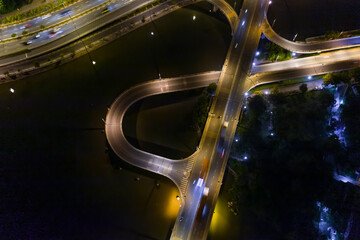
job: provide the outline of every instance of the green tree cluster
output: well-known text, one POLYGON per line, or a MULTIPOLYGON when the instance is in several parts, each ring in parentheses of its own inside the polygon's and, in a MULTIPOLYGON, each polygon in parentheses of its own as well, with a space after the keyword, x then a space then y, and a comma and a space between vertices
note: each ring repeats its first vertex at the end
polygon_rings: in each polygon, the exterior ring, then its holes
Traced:
MULTIPOLYGON (((63 7, 63 3, 66 5, 70 4, 79 0, 58 0, 57 2, 53 2, 38 6, 39 7, 30 10, 26 12, 18 13, 16 13, 5 18, 0 23, 5 24, 21 20, 35 16, 48 11, 53 11, 63 7)), ((29 3, 32 1, 30 0, 17 1, 11 0, 0 0, 4 2, 9 1, 9 5, 7 5, 8 7, 4 7, 4 12, 1 12, 0 8, 0 13, 6 13, 13 11, 18 7, 24 4, 25 3, 29 3), (13 1, 17 3, 12 3, 13 1), (6 11, 5 8, 7 9, 6 11)))
POLYGON ((324 76, 324 80, 323 83, 325 86, 332 85, 336 85, 342 83, 349 83, 353 78, 356 82, 360 82, 360 68, 355 68, 355 69, 348 71, 343 71, 339 72, 329 73, 324 76))
POLYGON ((290 59, 292 55, 291 56, 291 52, 284 49, 274 43, 270 42, 268 42, 265 46, 265 48, 267 52, 267 60, 274 61, 282 61, 290 59))
POLYGON ((215 83, 211 83, 207 88, 207 92, 210 94, 215 94, 217 88, 217 84, 215 83))
POLYGON ((199 131, 203 129, 205 125, 208 116, 208 112, 209 104, 211 96, 215 93, 217 87, 216 83, 211 83, 207 88, 203 90, 200 96, 199 96, 197 104, 193 113, 192 128, 195 130, 199 131))
POLYGON ((342 113, 341 118, 344 125, 346 126, 345 131, 345 138, 347 142, 347 152, 349 160, 346 167, 348 169, 360 169, 360 161, 359 163, 360 155, 360 101, 359 97, 352 95, 348 95, 345 99, 345 103, 342 107, 342 113))
POLYGON ((15 10, 19 7, 25 4, 27 4, 31 2, 31 0, 0 0, 0 14, 4 14, 15 10))
POLYGON ((291 239, 319 239, 313 223, 318 217, 316 207, 316 201, 324 202, 329 192, 329 188, 333 183, 333 174, 335 166, 343 161, 343 154, 335 154, 342 149, 338 139, 329 135, 328 123, 330 116, 330 110, 334 102, 333 95, 327 91, 302 91, 303 93, 287 95, 278 92, 267 96, 257 95, 249 99, 247 109, 237 131, 240 141, 233 144, 233 153, 242 156, 246 153, 248 160, 244 162, 237 162, 231 166, 239 174, 231 190, 232 196, 231 200, 233 211, 251 217, 252 221, 257 223, 246 227, 255 230, 261 225, 263 230, 259 238, 264 239, 291 239))
POLYGON ((341 33, 338 31, 330 31, 326 33, 325 34, 325 39, 327 40, 331 40, 340 38, 341 33))

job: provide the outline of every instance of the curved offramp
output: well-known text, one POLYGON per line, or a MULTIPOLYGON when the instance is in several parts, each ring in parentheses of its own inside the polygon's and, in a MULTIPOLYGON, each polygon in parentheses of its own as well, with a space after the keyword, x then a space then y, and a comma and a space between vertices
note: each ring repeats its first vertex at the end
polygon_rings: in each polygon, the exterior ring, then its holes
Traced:
POLYGON ((360 45, 360 36, 356 37, 338 39, 320 42, 308 43, 293 42, 284 38, 275 32, 269 23, 267 18, 265 18, 262 27, 263 34, 271 41, 285 49, 293 52, 302 53, 314 53, 333 50, 342 49, 358 46, 360 45))
POLYGON ((170 178, 176 185, 179 189, 181 194, 184 196, 189 175, 196 153, 183 160, 174 160, 146 152, 133 147, 127 140, 124 134, 122 126, 123 119, 127 110, 132 104, 141 99, 154 95, 194 89, 208 86, 210 83, 217 82, 220 75, 220 71, 215 71, 188 76, 150 81, 130 88, 119 96, 110 107, 105 120, 105 130, 107 139, 114 152, 123 160, 133 165, 141 168, 170 178))

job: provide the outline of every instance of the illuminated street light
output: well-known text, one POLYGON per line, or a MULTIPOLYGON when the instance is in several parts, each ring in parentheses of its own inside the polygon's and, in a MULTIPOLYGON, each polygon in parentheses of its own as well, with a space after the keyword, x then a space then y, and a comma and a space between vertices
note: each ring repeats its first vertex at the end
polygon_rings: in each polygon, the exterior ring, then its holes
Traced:
POLYGON ((245 96, 248 96, 248 92, 245 92, 245 96))
POLYGON ((180 200, 180 197, 178 196, 175 197, 177 198, 175 199, 180 200))
POLYGON ((151 32, 151 35, 154 35, 154 32, 151 32))
POLYGON ((258 50, 255 55, 255 56, 259 56, 260 54, 260 52, 258 50))
POLYGON ((296 52, 292 52, 292 56, 296 56, 296 52))
POLYGON ((310 80, 312 79, 312 76, 308 76, 307 79, 310 80))
POLYGON ((95 65, 97 63, 94 61, 92 61, 92 64, 95 65))
POLYGON ((269 93, 269 91, 265 91, 265 95, 268 95, 269 93))
POLYGON ((10 92, 13 93, 16 91, 12 88, 10 88, 10 92))
POLYGON ((193 20, 195 21, 196 17, 197 16, 193 16, 193 20))
POLYGON ((272 1, 269 1, 269 5, 272 4, 272 1))

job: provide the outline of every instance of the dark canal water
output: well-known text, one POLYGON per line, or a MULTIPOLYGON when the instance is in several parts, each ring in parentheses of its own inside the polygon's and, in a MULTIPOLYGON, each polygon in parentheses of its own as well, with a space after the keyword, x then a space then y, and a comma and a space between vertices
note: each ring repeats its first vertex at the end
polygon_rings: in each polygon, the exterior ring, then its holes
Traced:
POLYGON ((276 20, 273 26, 274 30, 284 37, 291 40, 293 39, 296 33, 299 33, 295 40, 303 40, 308 37, 317 36, 322 35, 331 30, 346 31, 360 29, 360 0, 315 0, 273 0, 268 12, 269 23, 272 24, 276 18, 276 20))

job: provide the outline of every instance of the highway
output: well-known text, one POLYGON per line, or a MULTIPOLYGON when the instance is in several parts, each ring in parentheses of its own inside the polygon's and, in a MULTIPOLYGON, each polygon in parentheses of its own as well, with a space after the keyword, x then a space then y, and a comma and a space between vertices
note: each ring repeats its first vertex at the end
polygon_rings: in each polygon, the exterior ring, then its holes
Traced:
MULTIPOLYGON (((50 25, 58 24, 67 20, 72 20, 62 25, 21 39, 17 39, 10 42, 0 42, 0 56, 5 56, 0 59, 0 66, 5 66, 36 57, 52 51, 72 42, 89 33, 93 32, 103 26, 110 23, 124 15, 152 1, 150 0, 143 1, 137 0, 101 0, 91 1, 81 1, 59 11, 51 14, 50 16, 46 15, 34 19, 27 22, 7 27, 0 32, 0 39, 8 38, 10 33, 17 33, 18 37, 24 29, 29 32, 36 31, 42 23, 47 27, 50 25), (107 5, 110 10, 108 13, 101 13, 107 5), (27 51, 22 54, 9 55, 19 51, 27 51), (31 43, 26 46, 25 43, 31 43), (30 27, 26 27, 29 23, 30 27)), ((266 17, 263 23, 263 31, 269 39, 277 43, 281 46, 292 51, 303 52, 294 47, 300 44, 289 41, 276 34, 269 25, 266 17)), ((212 3, 222 11, 228 19, 233 33, 238 20, 236 13, 226 1, 222 0, 205 0, 212 3)), ((334 46, 332 41, 319 43, 323 51, 336 48, 348 47, 355 44, 353 38, 334 40, 338 43, 334 46)), ((305 48, 309 48, 308 44, 302 44, 305 48)), ((179 0, 176 2, 186 2, 186 0, 179 0)), ((313 50, 306 50, 306 52, 313 52, 313 50)))
POLYGON ((18 36, 21 36, 24 30, 29 33, 34 32, 38 32, 41 25, 48 26, 55 25, 67 19, 68 15, 74 16, 84 12, 92 8, 104 3, 111 2, 108 0, 85 0, 74 3, 70 6, 65 7, 55 12, 46 14, 29 20, 25 22, 15 24, 2 28, 0 34, 0 38, 2 41, 12 39, 11 35, 14 33, 18 36))
MULTIPOLYGON (((244 91, 253 84, 247 80, 252 64, 261 34, 261 24, 266 14, 268 5, 268 1, 264 0, 245 0, 240 14, 237 29, 230 45, 220 78, 215 98, 210 110, 211 115, 207 121, 200 144, 200 152, 204 151, 211 163, 208 175, 203 186, 209 187, 209 193, 200 220, 195 220, 191 229, 190 236, 183 238, 181 232, 178 236, 174 229, 173 236, 185 239, 206 239, 216 202, 220 189, 223 176, 226 166, 228 156, 235 132, 242 107, 244 96, 244 91)), ((200 158, 196 163, 201 162, 200 158)), ((193 172, 196 172, 195 167, 193 172)))
POLYGON ((302 53, 313 53, 338 49, 342 49, 356 46, 360 46, 360 36, 330 40, 319 42, 308 43, 294 42, 284 38, 275 32, 269 23, 267 18, 265 18, 263 24, 263 33, 269 40, 285 49, 293 52, 302 53))
POLYGON ((142 0, 130 0, 126 1, 122 0, 116 0, 115 2, 110 4, 112 11, 104 14, 101 13, 104 7, 98 7, 98 9, 80 17, 73 19, 71 13, 65 17, 72 19, 69 23, 60 26, 55 35, 51 36, 53 29, 40 33, 38 39, 27 38, 8 43, 2 43, 0 47, 2 56, 24 49, 28 49, 28 54, 23 54, 11 55, 6 57, 0 58, 0 66, 3 66, 38 56, 52 51, 78 39, 83 36, 96 30, 110 23, 124 15, 152 1, 153 0, 140 1, 142 0), (32 44, 25 46, 24 42, 32 39, 32 44))
MULTIPOLYGON (((114 0, 109 4, 106 5, 112 10, 104 14, 100 13, 104 10, 104 6, 97 7, 97 9, 77 18, 73 18, 73 12, 64 17, 66 17, 72 20, 68 23, 60 26, 56 34, 50 37, 54 29, 51 29, 40 33, 38 37, 34 39, 37 36, 25 37, 22 39, 0 44, 0 55, 5 56, 0 58, 0 67, 4 67, 8 65, 12 65, 18 62, 24 62, 28 60, 45 54, 60 48, 79 39, 87 34, 91 33, 104 26, 148 3, 152 2, 154 0, 114 0), (27 49, 27 51, 21 54, 9 54, 27 49), (28 40, 32 41, 30 45, 24 45, 28 40)), ((220 0, 214 0, 220 7, 224 7, 229 13, 228 18, 233 21, 231 24, 234 24, 234 19, 233 15, 234 13, 230 11, 231 7, 220 0)), ((159 11, 171 5, 171 3, 164 3, 146 12, 146 13, 159 11)), ((177 0, 178 3, 186 2, 191 3, 191 1, 185 0, 177 0)), ((10 69, 2 68, 1 71, 7 71, 10 69)), ((65 11, 65 9, 56 14, 58 15, 65 11)), ((133 20, 139 19, 140 16, 136 16, 133 20)), ((101 37, 106 37, 103 33, 101 37)))
POLYGON ((256 84, 268 82, 284 80, 294 78, 312 76, 332 72, 360 67, 360 48, 355 48, 353 49, 349 49, 321 54, 316 56, 290 60, 286 61, 266 64, 253 67, 252 72, 251 81, 256 84))

